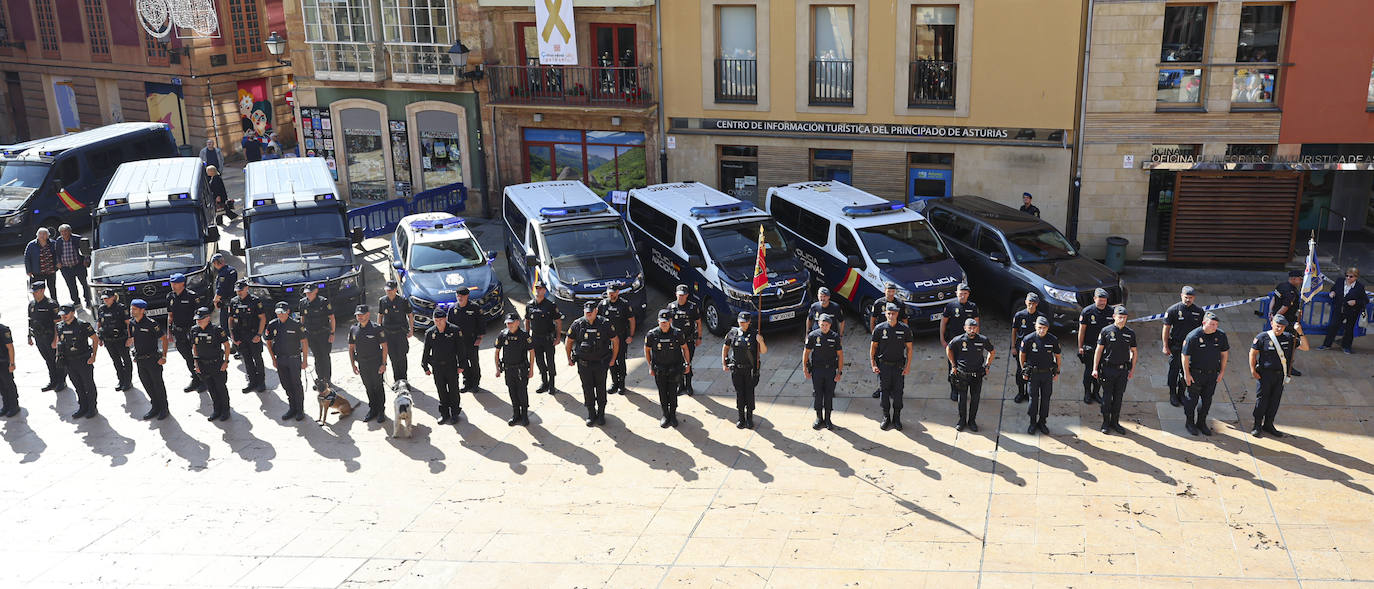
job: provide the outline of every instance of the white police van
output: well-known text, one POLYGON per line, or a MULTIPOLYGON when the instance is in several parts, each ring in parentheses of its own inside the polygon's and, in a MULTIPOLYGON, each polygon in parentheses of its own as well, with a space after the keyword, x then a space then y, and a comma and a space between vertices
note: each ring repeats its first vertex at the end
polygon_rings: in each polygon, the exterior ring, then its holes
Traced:
POLYGON ((505 248, 510 276, 532 287, 537 281, 546 285, 549 293, 564 315, 573 318, 582 316, 582 302, 601 299, 609 287, 618 288, 634 310, 639 320, 643 320, 646 304, 643 270, 634 249, 623 219, 595 193, 578 181, 550 181, 507 186, 503 192, 503 219, 505 227, 505 248))
POLYGON ((955 298, 957 285, 965 279, 965 273, 923 215, 904 207, 902 202, 890 201, 835 181, 797 183, 772 187, 767 192, 766 207, 777 223, 795 239, 797 256, 823 286, 829 286, 837 300, 845 301, 861 315, 866 314, 874 301, 884 296, 884 283, 891 281, 898 285, 898 298, 906 303, 915 327, 930 327, 931 322, 939 323, 945 303, 955 298))
POLYGON ((452 307, 457 301, 456 288, 469 288, 470 301, 478 305, 484 318, 490 320, 500 316, 504 308, 503 287, 492 267, 496 252, 485 252, 463 219, 444 212, 429 212, 407 216, 401 219, 391 241, 389 252, 392 268, 392 277, 399 282, 399 293, 411 303, 417 333, 429 327, 435 309, 439 306, 452 307))
POLYGON ((696 182, 686 181, 629 190, 626 215, 641 259, 649 261, 647 270, 652 280, 668 288, 676 284, 686 284, 701 307, 703 325, 714 334, 721 335, 735 323, 734 317, 741 311, 762 315, 757 325, 773 326, 804 320, 810 281, 808 270, 801 264, 769 215, 750 204, 696 182), (763 231, 768 284, 759 297, 753 294, 753 280, 761 226, 763 231))

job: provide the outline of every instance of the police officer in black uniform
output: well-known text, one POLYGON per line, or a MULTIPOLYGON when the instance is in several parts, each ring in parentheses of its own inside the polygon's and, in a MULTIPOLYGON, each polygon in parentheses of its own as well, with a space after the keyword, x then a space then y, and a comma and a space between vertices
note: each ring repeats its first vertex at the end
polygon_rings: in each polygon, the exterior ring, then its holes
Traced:
MULTIPOLYGON (((689 300, 689 290, 686 284, 678 284, 675 290, 676 300, 667 304, 667 309, 672 315, 672 326, 682 332, 688 347, 689 358, 696 358, 695 352, 702 339, 702 334, 700 312, 700 306, 689 300)), ((684 371, 681 376, 681 385, 677 392, 690 396, 694 394, 691 371, 684 371)))
POLYGON ((448 311, 448 321, 456 327, 460 334, 460 341, 465 351, 460 357, 464 363, 461 370, 463 385, 460 392, 476 392, 480 386, 481 372, 479 360, 479 351, 486 326, 484 318, 478 305, 470 301, 470 288, 457 287, 457 304, 448 311))
POLYGON ((946 358, 951 366, 951 379, 959 394, 958 402, 959 420, 956 424, 956 431, 969 430, 975 432, 980 431, 975 421, 981 398, 981 387, 995 354, 994 346, 990 339, 980 333, 979 320, 974 318, 967 318, 964 322, 964 333, 951 339, 946 347, 946 358))
POLYGON ((1023 205, 1018 209, 1022 212, 1036 217, 1040 217, 1040 210, 1036 206, 1032 204, 1033 200, 1033 196, 1028 192, 1023 192, 1023 205))
POLYGON ((439 403, 440 420, 436 423, 441 425, 458 423, 461 411, 458 378, 467 362, 466 351, 459 328, 449 322, 447 310, 441 306, 436 308, 433 314, 433 323, 426 331, 423 337, 421 366, 427 376, 432 374, 439 403))
POLYGON ((1094 294, 1094 304, 1086 307, 1080 312, 1078 330, 1078 357, 1083 366, 1082 381, 1084 392, 1083 403, 1088 404, 1101 401, 1100 392, 1100 382, 1092 376, 1094 355, 1098 336, 1101 330, 1112 322, 1111 316, 1112 310, 1107 307, 1108 293, 1104 288, 1097 288, 1094 294))
POLYGON ((299 302, 300 321, 304 327, 310 351, 314 358, 316 369, 315 390, 322 394, 329 392, 332 369, 330 357, 336 330, 336 321, 332 304, 327 298, 318 293, 318 284, 311 283, 304 286, 305 295, 299 302))
POLYGON ((66 388, 66 374, 63 364, 57 360, 56 343, 56 325, 60 320, 60 308, 56 300, 46 297, 46 281, 38 280, 31 284, 33 300, 28 303, 28 344, 37 348, 47 367, 50 382, 43 387, 41 391, 58 391, 66 388))
POLYGON ((528 416, 528 383, 532 377, 534 360, 533 339, 530 333, 521 328, 521 320, 518 313, 512 312, 505 316, 505 328, 498 335, 495 342, 496 354, 496 376, 500 377, 504 371, 506 384, 510 398, 513 414, 507 422, 508 426, 529 425, 528 416))
POLYGON ((175 341, 177 350, 184 360, 191 377, 190 383, 184 388, 184 392, 205 391, 206 387, 195 362, 193 347, 189 334, 196 321, 195 316, 200 305, 198 293, 185 287, 186 277, 180 273, 175 273, 168 279, 172 289, 168 296, 168 320, 168 336, 175 341))
POLYGON ((730 330, 725 336, 722 351, 722 369, 730 373, 736 394, 736 402, 739 418, 736 423, 737 429, 754 428, 752 416, 755 408, 755 390, 760 378, 761 356, 767 352, 767 347, 762 337, 757 330, 751 327, 752 316, 749 312, 741 311, 737 318, 738 325, 730 330))
POLYGON ((555 391, 556 364, 554 357, 554 346, 561 342, 563 330, 563 316, 554 302, 547 297, 547 286, 542 282, 535 282, 535 296, 526 306, 526 321, 533 340, 535 359, 541 378, 541 385, 535 390, 536 394, 555 391))
POLYGON ((1046 315, 1038 310, 1040 299, 1039 295, 1035 293, 1028 293, 1025 298, 1025 309, 1016 312, 1012 318, 1012 338, 1010 347, 1012 359, 1016 361, 1015 376, 1018 392, 1014 398, 1015 403, 1025 403, 1029 398, 1027 391, 1027 381, 1024 376, 1017 351, 1021 340, 1035 331, 1035 323, 1038 318, 1046 315))
POLYGON ((1186 387, 1182 371, 1181 355, 1183 341, 1192 331, 1202 325, 1204 311, 1194 304, 1196 290, 1191 286, 1184 285, 1181 290, 1180 302, 1171 306, 1166 310, 1161 334, 1162 352, 1170 357, 1167 378, 1171 405, 1178 407, 1182 405, 1182 397, 1186 387))
MULTIPOLYGON (((878 324, 885 320, 887 307, 890 303, 899 305, 898 319, 902 324, 907 324, 909 320, 909 311, 906 305, 897 298, 898 287, 896 283, 888 281, 884 285, 885 296, 874 303, 868 311, 869 316, 868 329, 871 334, 878 324)), ((882 389, 881 384, 881 379, 879 379, 879 386, 872 394, 872 398, 880 398, 882 389)), ((843 333, 837 333, 841 338, 843 333)), ((831 314, 832 318, 838 315, 831 314)), ((808 331, 808 336, 812 332, 808 331)))
MULTIPOLYGON (((239 282, 237 269, 228 264, 224 254, 216 252, 211 258, 211 265, 215 273, 213 288, 214 295, 212 303, 214 308, 219 309, 219 323, 222 328, 229 329, 231 312, 230 299, 234 296, 236 283, 239 282)), ((238 354, 235 342, 231 348, 238 354)))
MULTIPOLYGON (((976 303, 970 300, 970 289, 968 283, 960 283, 957 288, 956 299, 947 303, 942 314, 940 328, 942 348, 947 350, 949 341, 964 333, 963 328, 965 321, 971 318, 976 319, 980 317, 980 311, 976 303)), ((952 365, 946 365, 951 375, 949 379, 950 387, 950 400, 958 402, 957 388, 952 377, 954 373, 952 365)))
POLYGON ((902 304, 888 303, 885 313, 887 320, 877 325, 873 331, 869 351, 871 371, 879 376, 883 417, 880 428, 885 431, 894 427, 901 431, 900 413, 903 406, 904 384, 905 376, 909 374, 911 355, 914 336, 911 328, 897 319, 902 304))
POLYGON ((350 360, 354 374, 359 375, 365 388, 370 411, 363 418, 363 423, 375 419, 380 423, 386 422, 385 405, 384 377, 387 360, 387 350, 386 335, 382 327, 370 321, 370 312, 367 305, 359 304, 355 309, 356 324, 350 328, 348 341, 350 360))
POLYGON ((268 322, 263 334, 263 339, 268 345, 271 359, 288 402, 288 411, 280 417, 282 421, 293 420, 299 421, 304 420, 302 371, 308 367, 309 357, 309 346, 303 326, 292 318, 289 304, 283 301, 276 304, 274 310, 275 318, 268 322))
POLYGON ((114 366, 117 378, 116 391, 123 391, 132 388, 132 379, 133 367, 126 341, 128 337, 128 312, 123 304, 119 302, 116 290, 106 288, 101 294, 102 303, 96 308, 97 331, 114 366))
POLYGON ((262 299, 250 293, 247 280, 239 280, 234 286, 236 294, 228 303, 230 320, 228 331, 237 347, 238 353, 244 364, 247 382, 242 392, 265 392, 267 388, 265 382, 265 369, 262 357, 263 337, 267 322, 266 305, 262 299))
POLYGON ((1113 431, 1125 435, 1125 429, 1119 424, 1120 410, 1128 380, 1132 377, 1138 359, 1136 333, 1127 326, 1128 314, 1124 304, 1114 307, 1113 323, 1099 331, 1094 353, 1092 377, 1100 381, 1102 394, 1101 406, 1103 421, 1100 430, 1104 434, 1113 431))
POLYGON ((127 324, 129 336, 126 342, 126 347, 133 347, 133 358, 144 392, 148 395, 151 407, 148 413, 143 416, 144 420, 155 419, 162 420, 168 418, 167 394, 163 374, 167 353, 166 331, 160 323, 147 315, 146 311, 148 303, 143 299, 133 299, 130 305, 130 318, 127 324))
POLYGON ((1271 330, 1258 333, 1252 342, 1249 358, 1250 373, 1257 381, 1256 403, 1253 413, 1254 424, 1251 434, 1259 438, 1262 431, 1280 439, 1284 435, 1273 426, 1281 400, 1285 383, 1284 368, 1291 365, 1295 350, 1309 351, 1309 344, 1299 322, 1292 324, 1294 332, 1289 331, 1290 324, 1286 316, 1278 314, 1272 319, 1271 330))
POLYGON ((617 341, 616 354, 610 359, 610 373, 611 385, 609 394, 626 394, 625 379, 626 372, 625 359, 629 355, 628 348, 633 340, 633 334, 637 329, 634 313, 629 303, 620 298, 619 286, 613 284, 608 287, 604 298, 599 303, 598 316, 607 321, 614 330, 613 336, 617 341))
POLYGON ((584 306, 584 316, 574 321, 569 328, 565 341, 565 349, 570 366, 577 366, 588 416, 585 424, 589 427, 605 423, 604 414, 607 401, 606 380, 609 362, 619 354, 620 338, 616 336, 614 328, 608 320, 598 316, 598 303, 589 300, 584 306))
POLYGON ((1204 315, 1203 325, 1195 329, 1185 338, 1182 349, 1182 366, 1187 388, 1184 404, 1186 422, 1185 427, 1189 433, 1196 436, 1200 433, 1211 436, 1206 420, 1216 386, 1224 373, 1229 356, 1229 342, 1226 334, 1218 329, 1219 318, 1213 313, 1209 312, 1204 315))
POLYGON ((1057 337, 1049 332, 1050 321, 1046 316, 1036 318, 1035 332, 1022 339, 1017 348, 1024 377, 1028 382, 1030 424, 1026 433, 1033 434, 1037 431, 1048 435, 1047 420, 1054 382, 1058 379, 1062 364, 1061 348, 1057 337))
POLYGON ((17 395, 17 388, 13 375, 15 367, 15 353, 11 329, 7 326, 0 324, 0 346, 4 346, 0 351, 0 400, 4 403, 0 407, 0 417, 11 417, 17 415, 20 411, 17 395))
POLYGON ((844 318, 843 309, 839 303, 832 301, 830 289, 823 286, 817 289, 817 300, 808 308, 803 335, 803 341, 806 335, 818 327, 820 314, 830 314, 835 321, 834 329, 841 338, 844 333, 844 318))
POLYGON ((662 415, 660 426, 664 428, 678 425, 675 414, 677 405, 676 399, 683 373, 690 370, 691 353, 687 334, 672 325, 675 313, 667 308, 658 313, 658 328, 650 330, 644 338, 644 353, 657 387, 662 415))
POLYGON ((836 385, 842 377, 844 358, 841 339, 833 329, 834 319, 828 314, 820 316, 819 327, 808 334, 805 344, 803 356, 804 377, 813 380, 814 407, 817 417, 812 427, 817 430, 823 428, 834 429, 831 417, 836 385))
POLYGON ((408 380, 408 362, 407 357, 410 339, 414 329, 414 317, 412 307, 407 299, 399 295, 397 282, 389 279, 386 283, 386 293, 378 301, 379 320, 385 332, 388 352, 394 381, 408 380))
POLYGON ((97 415, 96 400, 97 394, 93 371, 93 366, 100 343, 96 331, 89 323, 76 318, 74 305, 61 305, 62 322, 57 325, 57 351, 71 380, 78 399, 78 409, 73 418, 93 418, 97 415))
MULTIPOLYGON (((1297 270, 1290 270, 1287 277, 1287 281, 1277 284, 1274 291, 1270 293, 1269 319, 1272 323, 1273 316, 1282 315, 1289 321, 1290 325, 1300 324, 1302 316, 1301 288, 1303 283, 1303 271, 1297 270)), ((1288 365, 1289 375, 1294 376, 1302 376, 1291 361, 1288 365)))
POLYGON ((188 338, 191 342, 196 369, 209 394, 212 405, 212 412, 207 421, 227 421, 231 415, 227 385, 228 359, 231 343, 227 333, 222 327, 211 322, 211 309, 207 307, 199 307, 194 314, 195 324, 188 332, 188 338))

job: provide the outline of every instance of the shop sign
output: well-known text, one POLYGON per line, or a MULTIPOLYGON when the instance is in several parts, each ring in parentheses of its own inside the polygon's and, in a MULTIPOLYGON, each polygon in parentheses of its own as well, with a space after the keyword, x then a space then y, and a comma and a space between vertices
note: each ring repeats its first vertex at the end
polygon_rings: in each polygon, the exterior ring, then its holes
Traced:
POLYGON ((1278 156, 1270 155, 1207 155, 1173 150, 1155 151, 1148 161, 1142 162, 1141 169, 1166 170, 1227 170, 1250 171, 1300 170, 1374 170, 1374 157, 1363 154, 1278 156))
POLYGON ((846 136, 857 138, 910 138, 916 140, 925 140, 1022 142, 1063 146, 1066 138, 1064 129, 1046 129, 944 125, 925 125, 894 123, 865 123, 736 119, 672 118, 670 123, 673 133, 713 133, 755 135, 846 136))

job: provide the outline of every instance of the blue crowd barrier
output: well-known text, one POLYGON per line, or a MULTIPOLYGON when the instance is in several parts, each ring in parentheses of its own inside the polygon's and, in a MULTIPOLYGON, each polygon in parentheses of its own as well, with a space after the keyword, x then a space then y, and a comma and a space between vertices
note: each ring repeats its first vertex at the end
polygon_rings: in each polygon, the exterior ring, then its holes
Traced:
POLYGON ((457 214, 465 211, 468 190, 463 183, 455 183, 418 193, 409 198, 399 198, 351 209, 348 213, 348 221, 350 228, 362 228, 364 237, 368 238, 391 234, 395 231, 400 220, 407 215, 429 212, 445 212, 457 214))
MULTIPOLYGON (((1322 336, 1326 335, 1332 319, 1333 305, 1333 294, 1329 291, 1325 290, 1315 295, 1309 302, 1303 304, 1302 323, 1304 333, 1315 336, 1322 336)), ((1356 325, 1354 335, 1359 338, 1367 333, 1367 324, 1374 320, 1374 301, 1364 308, 1363 321, 1356 325)), ((1263 317, 1268 317, 1273 297, 1267 297, 1261 301, 1260 312, 1263 317)), ((1263 321, 1261 329, 1266 331, 1269 326, 1267 319, 1263 321)))

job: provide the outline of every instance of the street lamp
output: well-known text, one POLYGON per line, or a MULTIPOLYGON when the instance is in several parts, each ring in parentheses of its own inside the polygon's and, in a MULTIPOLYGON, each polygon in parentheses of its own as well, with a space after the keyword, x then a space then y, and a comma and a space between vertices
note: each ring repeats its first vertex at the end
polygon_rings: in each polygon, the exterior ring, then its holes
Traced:
POLYGON ((268 52, 272 57, 276 58, 279 64, 290 66, 291 64, 290 60, 281 59, 281 55, 286 51, 287 40, 280 36, 276 31, 272 31, 269 36, 264 42, 268 52))
POLYGON ((479 66, 472 71, 465 71, 468 56, 471 50, 459 40, 450 47, 447 52, 450 56, 451 61, 457 71, 457 78, 469 81, 478 81, 482 79, 484 75, 483 70, 479 66))
MULTIPOLYGON (((482 80, 485 74, 480 64, 472 71, 465 71, 467 60, 470 50, 460 40, 456 40, 447 52, 456 70, 456 76, 458 80, 468 81, 471 85, 472 92, 475 105, 478 132, 477 137, 477 148, 478 161, 485 162, 482 132, 483 125, 482 118, 482 108, 480 100, 480 93, 476 86, 476 82, 482 80)), ((492 216, 486 181, 481 192, 482 206, 488 218, 492 216)), ((500 165, 498 151, 495 164, 499 174, 500 165)), ((485 178, 485 167, 482 174, 485 178)))

